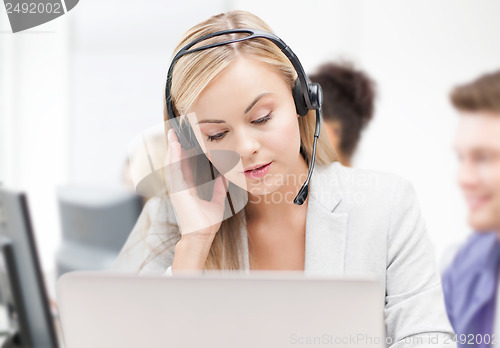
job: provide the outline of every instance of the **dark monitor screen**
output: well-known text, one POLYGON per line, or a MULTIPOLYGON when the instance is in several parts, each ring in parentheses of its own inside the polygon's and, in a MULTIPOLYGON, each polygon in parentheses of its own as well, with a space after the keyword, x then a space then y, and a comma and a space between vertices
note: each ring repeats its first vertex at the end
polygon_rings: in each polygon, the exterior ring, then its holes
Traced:
POLYGON ((21 288, 16 269, 12 244, 8 239, 0 235, 0 290, 2 293, 2 302, 5 307, 9 325, 7 342, 4 342, 3 347, 31 347, 33 346, 28 328, 27 320, 28 316, 21 296, 21 288))
POLYGON ((0 229, 1 263, 0 272, 2 299, 7 310, 11 327, 18 331, 16 339, 22 340, 21 347, 46 348, 58 347, 53 320, 50 312, 48 298, 44 284, 35 243, 26 197, 23 193, 10 191, 0 188, 0 229))

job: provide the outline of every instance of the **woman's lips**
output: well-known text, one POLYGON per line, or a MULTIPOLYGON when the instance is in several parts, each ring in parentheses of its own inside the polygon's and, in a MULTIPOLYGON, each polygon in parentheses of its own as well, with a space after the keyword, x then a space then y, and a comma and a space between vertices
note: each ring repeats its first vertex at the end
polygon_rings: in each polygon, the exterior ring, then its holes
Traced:
POLYGON ((258 168, 251 170, 246 170, 244 173, 246 177, 253 178, 261 178, 268 173, 270 167, 273 162, 272 161, 267 164, 259 168, 258 168))

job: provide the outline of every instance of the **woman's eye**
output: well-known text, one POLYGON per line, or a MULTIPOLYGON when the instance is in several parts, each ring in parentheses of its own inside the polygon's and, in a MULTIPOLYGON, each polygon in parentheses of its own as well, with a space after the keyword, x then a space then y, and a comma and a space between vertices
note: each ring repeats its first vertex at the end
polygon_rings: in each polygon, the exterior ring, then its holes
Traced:
MULTIPOLYGON (((222 139, 228 131, 226 131, 213 135, 207 135, 207 141, 217 141, 222 139)), ((270 120, 272 117, 272 113, 270 113, 254 121, 251 122, 254 124, 263 124, 270 120)))
POLYGON ((272 118, 272 113, 269 113, 269 114, 254 121, 251 123, 257 124, 261 124, 265 123, 272 118))
POLYGON ((212 136, 210 135, 207 136, 207 140, 210 141, 216 141, 222 139, 227 132, 228 131, 224 131, 224 132, 219 133, 212 136))

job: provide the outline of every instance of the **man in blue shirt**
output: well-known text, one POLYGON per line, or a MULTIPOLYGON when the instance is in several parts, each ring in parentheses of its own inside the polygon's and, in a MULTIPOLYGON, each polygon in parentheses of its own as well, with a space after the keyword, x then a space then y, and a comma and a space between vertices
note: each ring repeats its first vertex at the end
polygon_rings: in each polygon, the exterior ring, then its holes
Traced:
POLYGON ((500 332, 495 332, 495 311, 497 299, 500 252, 500 71, 494 73, 486 74, 471 82, 457 87, 451 92, 451 101, 460 114, 460 118, 455 147, 459 162, 458 181, 466 199, 469 210, 468 221, 474 232, 461 249, 443 276, 443 287, 449 319, 457 334, 458 347, 491 347, 500 346, 500 332))

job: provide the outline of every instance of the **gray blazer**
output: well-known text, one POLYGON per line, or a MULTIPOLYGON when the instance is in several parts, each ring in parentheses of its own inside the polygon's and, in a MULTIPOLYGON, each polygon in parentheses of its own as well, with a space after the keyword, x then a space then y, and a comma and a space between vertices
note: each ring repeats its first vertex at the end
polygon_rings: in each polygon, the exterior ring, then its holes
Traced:
MULTIPOLYGON (((447 317, 440 280, 435 262, 435 255, 419 208, 414 190, 409 182, 395 175, 344 167, 337 162, 330 165, 317 165, 310 183, 306 222, 305 273, 322 275, 377 278, 385 287, 386 291, 380 299, 385 307, 385 320, 389 345, 393 347, 442 347, 456 347, 455 343, 445 344, 454 334, 447 317)), ((167 198, 150 199, 115 264, 115 270, 138 271, 139 266, 153 248, 164 239, 167 232, 180 237, 174 214, 167 198)), ((159 256, 147 263, 140 273, 148 272, 169 274, 174 254, 172 247, 159 256)), ((240 254, 248 271, 248 252, 246 230, 242 229, 244 244, 240 254)))

